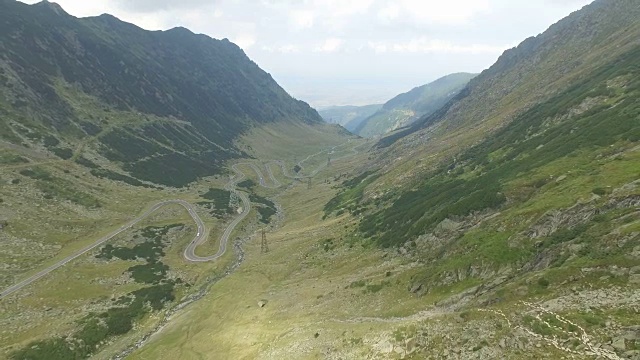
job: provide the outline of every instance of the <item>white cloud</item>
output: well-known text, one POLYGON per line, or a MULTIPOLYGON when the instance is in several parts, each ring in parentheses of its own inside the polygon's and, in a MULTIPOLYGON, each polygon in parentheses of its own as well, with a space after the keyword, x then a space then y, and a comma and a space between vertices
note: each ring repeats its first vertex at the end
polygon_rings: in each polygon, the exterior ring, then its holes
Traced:
POLYGON ((328 10, 328 15, 332 17, 345 17, 365 13, 373 4, 375 0, 315 0, 313 3, 317 10, 323 9, 328 10))
POLYGON ((368 47, 377 53, 383 53, 387 52, 389 48, 387 44, 379 42, 374 42, 370 41, 369 43, 368 41, 368 47))
POLYGON ((378 18, 385 22, 389 22, 394 20, 398 18, 400 15, 400 8, 397 4, 393 3, 389 3, 389 4, 382 8, 378 11, 378 18))
POLYGON ((384 53, 390 51, 398 53, 414 53, 437 54, 470 54, 474 55, 481 54, 499 54, 505 50, 514 46, 512 45, 498 45, 476 44, 470 44, 466 45, 456 44, 449 41, 434 39, 429 39, 422 37, 412 39, 406 42, 369 42, 368 47, 377 53, 384 53))
POLYGON ((177 1, 173 0, 111 0, 123 8, 132 12, 147 13, 152 13, 161 10, 172 10, 181 8, 184 9, 191 9, 209 5, 213 2, 210 0, 181 0, 177 1))
POLYGON ((491 0, 396 0, 387 7, 382 9, 382 15, 388 20, 406 21, 408 19, 419 25, 431 24, 438 25, 461 25, 468 22, 477 15, 490 9, 491 0), (397 9, 392 8, 397 6, 397 9))
POLYGON ((291 44, 287 44, 287 45, 280 46, 278 49, 278 51, 284 54, 295 53, 299 52, 299 48, 296 46, 291 44))
POLYGON ((276 53, 289 54, 301 52, 298 46, 291 44, 285 44, 287 45, 277 46, 268 46, 266 45, 261 47, 262 50, 271 53, 276 53))
POLYGON ((290 15, 290 20, 294 28, 299 30, 302 29, 312 28, 314 24, 315 17, 314 12, 306 10, 297 10, 295 11, 291 11, 289 17, 290 15))
POLYGON ((318 52, 331 53, 338 51, 342 46, 344 44, 344 40, 337 38, 327 38, 323 43, 319 45, 314 48, 314 52, 318 52))
POLYGON ((232 43, 233 42, 244 50, 246 50, 250 48, 254 45, 256 44, 256 39, 255 35, 251 34, 239 34, 231 38, 232 43))

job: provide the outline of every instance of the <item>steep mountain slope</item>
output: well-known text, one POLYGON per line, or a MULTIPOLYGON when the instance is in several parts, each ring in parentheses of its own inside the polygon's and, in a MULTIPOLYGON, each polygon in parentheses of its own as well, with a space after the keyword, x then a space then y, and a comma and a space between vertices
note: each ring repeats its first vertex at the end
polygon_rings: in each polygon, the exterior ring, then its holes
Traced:
MULTIPOLYGON (((276 161, 271 168, 293 173, 296 163, 304 175, 318 162, 326 165, 326 158, 319 156, 352 138, 341 126, 325 124, 314 109, 293 99, 233 43, 194 34, 185 29, 149 32, 106 15, 81 20, 68 15, 59 6, 46 2, 30 6, 16 1, 0 0, 0 329, 0 359, 84 359, 104 352, 109 359, 185 299, 196 300, 216 278, 223 277, 230 267, 243 259, 235 239, 246 237, 284 216, 274 202, 251 193, 252 207, 230 190, 230 166, 240 161, 276 161), (193 264, 194 257, 210 257, 227 243, 221 239, 228 226, 229 232, 225 255, 213 262, 193 264), (189 259, 183 253, 194 246, 198 245, 189 259)), ((290 178, 281 178, 280 183, 290 185, 290 178)))
POLYGON ((360 123, 382 108, 382 104, 374 104, 376 105, 356 106, 338 106, 330 107, 319 110, 319 114, 323 117, 323 119, 329 123, 334 123, 339 124, 348 130, 354 132, 360 123))
POLYGON ((444 107, 430 116, 426 116, 417 121, 408 129, 394 134, 382 140, 380 146, 385 147, 406 136, 434 125, 427 133, 434 131, 460 137, 459 141, 469 144, 475 141, 467 138, 481 137, 512 120, 519 114, 569 87, 574 83, 588 76, 595 70, 637 45, 634 38, 638 30, 636 2, 629 0, 609 1, 598 0, 553 25, 545 32, 535 37, 528 38, 515 48, 505 52, 495 64, 472 80, 464 90, 444 107), (474 131, 468 131, 471 126, 474 131))
POLYGON ((423 116, 428 116, 440 108, 461 91, 476 74, 460 73, 445 76, 431 83, 415 88, 408 92, 397 96, 385 103, 381 109, 360 123, 355 129, 355 133, 362 136, 367 137, 382 135, 399 128, 409 125, 414 121, 423 116))
MULTIPOLYGON (((518 334, 535 339, 544 347, 526 355, 532 358, 557 358, 556 350, 588 358, 590 349, 602 348, 598 355, 609 359, 638 357, 638 312, 634 304, 640 291, 640 107, 640 23, 640 8, 635 1, 599 0, 504 54, 496 64, 472 81, 466 89, 439 111, 420 120, 413 128, 380 141, 377 161, 368 164, 360 177, 344 183, 342 191, 325 206, 326 218, 349 211, 358 226, 351 236, 397 252, 420 264, 405 273, 407 291, 428 299, 435 294, 449 293, 449 298, 432 303, 439 311, 461 310, 461 321, 479 324, 496 317, 518 334), (580 339, 581 332, 595 345, 591 348, 580 339)), ((517 336, 507 337, 497 328, 480 332, 486 340, 472 351, 498 351, 504 355, 488 352, 479 357, 506 357, 504 351, 519 359, 517 336)), ((433 327, 418 324, 406 337, 413 338, 433 327)), ((423 352, 427 354, 432 337, 427 337, 423 352)))
POLYGON ((0 136, 4 141, 47 149, 60 158, 79 158, 78 147, 86 144, 94 162, 118 164, 118 171, 125 170, 137 179, 173 186, 183 186, 199 177, 221 172, 224 160, 243 155, 233 142, 253 126, 283 121, 316 125, 322 123, 319 115, 305 103, 292 99, 272 78, 249 59, 240 48, 225 39, 220 41, 179 28, 166 31, 148 32, 108 15, 91 18, 77 19, 67 14, 57 5, 45 2, 31 6, 12 0, 1 0, 0 5, 0 88, 3 100, 1 105, 0 136))

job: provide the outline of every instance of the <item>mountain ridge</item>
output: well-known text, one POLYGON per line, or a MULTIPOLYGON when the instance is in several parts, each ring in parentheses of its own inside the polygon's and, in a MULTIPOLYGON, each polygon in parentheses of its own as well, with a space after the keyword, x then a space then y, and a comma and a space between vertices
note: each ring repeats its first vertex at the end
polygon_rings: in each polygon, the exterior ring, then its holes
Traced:
POLYGON ((0 60, 5 85, 0 89, 8 100, 12 117, 29 118, 19 124, 3 121, 1 137, 10 142, 40 145, 39 137, 53 136, 66 153, 81 140, 95 135, 97 145, 92 145, 98 156, 119 164, 122 169, 137 178, 166 185, 183 186, 199 177, 223 171, 224 160, 244 155, 234 145, 235 139, 255 126, 282 121, 301 122, 314 126, 322 124, 322 119, 308 104, 290 97, 267 73, 262 70, 236 45, 227 40, 216 40, 204 35, 197 35, 184 28, 150 32, 107 15, 77 19, 47 1, 30 6, 13 0, 2 0, 1 28, 3 35, 0 42, 4 55, 0 60), (150 122, 139 117, 137 121, 115 126, 105 119, 110 111, 129 114, 133 118, 140 113, 157 119, 150 122), (78 115, 89 108, 87 102, 101 108, 91 114, 78 115), (167 180, 159 175, 159 168, 169 169, 167 180), (164 125, 153 125, 157 121, 163 121, 164 125), (187 121, 181 124, 170 119, 187 121), (56 135, 46 135, 51 129, 56 135))
POLYGON ((455 73, 447 75, 427 84, 416 87, 409 91, 398 95, 386 102, 380 110, 361 122, 354 130, 354 132, 365 137, 380 136, 397 129, 409 126, 421 117, 430 115, 436 111, 444 105, 464 88, 470 80, 474 78, 477 74, 465 73, 455 73))
MULTIPOLYGON (((410 128, 391 135, 381 140, 378 146, 383 148, 406 136, 417 132, 437 123, 442 123, 442 132, 453 132, 460 127, 474 124, 488 132, 503 125, 503 121, 508 121, 537 102, 542 101, 557 92, 559 88, 566 88, 566 84, 580 77, 582 73, 597 67, 612 54, 620 54, 625 48, 616 47, 615 43, 620 42, 624 35, 615 36, 627 32, 632 35, 639 27, 635 19, 637 11, 630 0, 611 1, 607 0, 597 0, 554 24, 546 31, 534 37, 529 37, 517 46, 504 52, 495 63, 471 81, 464 93, 468 95, 446 106, 447 111, 439 111, 433 116, 426 116, 415 122, 410 128), (547 72, 545 76, 534 76, 531 70, 537 67, 547 72), (600 45, 606 49, 590 53, 589 50, 600 45), (607 42, 607 37, 613 37, 617 41, 607 42), (473 111, 465 111, 467 105, 473 111), (585 57, 575 56, 581 54, 585 57)), ((626 41, 624 46, 628 48, 633 41, 626 41)))
POLYGON ((373 104, 371 105, 355 106, 351 105, 337 106, 333 106, 320 109, 319 112, 324 119, 329 123, 335 123, 339 124, 348 130, 354 132, 361 122, 372 115, 382 107, 382 104, 373 104))

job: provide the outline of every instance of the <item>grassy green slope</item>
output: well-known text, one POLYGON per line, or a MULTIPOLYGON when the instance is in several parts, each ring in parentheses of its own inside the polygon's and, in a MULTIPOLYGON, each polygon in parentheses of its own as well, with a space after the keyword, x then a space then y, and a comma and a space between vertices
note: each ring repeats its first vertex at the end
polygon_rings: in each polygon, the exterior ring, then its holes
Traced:
POLYGON ((469 146, 510 121, 533 106, 565 91, 575 83, 589 76, 596 69, 610 62, 614 58, 631 50, 636 44, 635 40, 640 29, 637 19, 639 10, 633 0, 598 0, 555 24, 542 34, 527 39, 515 48, 505 52, 495 64, 470 81, 469 86, 445 106, 430 116, 422 118, 407 129, 393 134, 381 140, 379 147, 384 148, 398 141, 402 143, 395 149, 403 148, 402 153, 411 148, 418 152, 429 152, 433 154, 447 150, 435 144, 440 141, 427 142, 414 140, 434 137, 452 143, 469 146))
MULTIPOLYGON (((227 176, 206 177, 181 189, 162 189, 153 184, 139 183, 133 178, 124 178, 102 173, 107 167, 94 168, 96 164, 87 159, 92 152, 85 150, 77 161, 55 159, 33 149, 1 143, 0 170, 0 241, 0 262, 7 265, 0 269, 0 287, 8 287, 75 252, 118 228, 159 201, 170 199, 183 199, 195 205, 209 232, 209 241, 197 248, 198 255, 207 256, 217 252, 219 238, 237 210, 237 198, 234 206, 227 193, 221 191, 229 180, 227 176)), ((0 334, 0 359, 16 353, 18 358, 67 359, 68 352, 55 357, 53 352, 75 347, 79 350, 73 357, 82 359, 93 350, 74 344, 77 340, 95 330, 96 341, 108 340, 107 354, 118 352, 158 323, 163 318, 158 311, 138 308, 138 303, 132 303, 131 312, 120 314, 125 325, 130 320, 136 325, 134 331, 120 330, 110 333, 103 327, 83 330, 83 318, 93 312, 99 314, 117 305, 113 300, 144 288, 127 272, 132 266, 145 265, 138 260, 115 261, 97 261, 94 257, 100 248, 55 271, 2 301, 0 307, 0 323, 4 329, 0 334), (15 353, 22 349, 30 349, 39 341, 54 341, 36 344, 42 349, 15 353), (59 339, 70 334, 76 339, 65 343, 59 339)), ((170 249, 160 260, 169 267, 166 281, 152 286, 166 285, 180 277, 184 282, 160 289, 168 296, 158 308, 168 309, 176 305, 176 300, 198 291, 203 283, 212 277, 220 276, 235 258, 231 249, 221 261, 205 264, 186 263, 181 255, 195 233, 195 226, 184 209, 169 207, 131 231, 116 238, 109 243, 131 248, 143 242, 134 232, 148 226, 161 226, 179 223, 185 225, 178 236, 163 240, 170 249)), ((330 125, 312 125, 270 124, 254 128, 240 139, 238 147, 245 146, 246 152, 261 160, 284 159, 291 173, 295 157, 299 161, 317 152, 343 143, 348 139, 343 129, 330 125)), ((244 236, 253 232, 259 220, 257 207, 233 235, 244 236)), ((282 183, 289 184, 289 180, 276 173, 282 183)), ((96 348, 103 349, 106 343, 100 343, 96 348)), ((316 166, 309 161, 304 166, 316 166)))
POLYGON ((421 117, 430 115, 441 107, 462 90, 467 84, 477 74, 460 73, 448 75, 433 82, 413 89, 409 92, 398 95, 384 104, 382 108, 372 115, 359 123, 353 131, 359 135, 366 137, 371 137, 385 134, 389 132, 409 125, 414 121, 421 117))
MULTIPOLYGON (((545 182, 545 178, 535 179, 539 169, 551 163, 567 158, 579 158, 600 153, 613 147, 632 150, 640 139, 640 109, 635 101, 640 95, 639 89, 637 60, 640 56, 640 47, 630 52, 597 70, 589 79, 575 85, 566 92, 536 106, 516 119, 510 124, 480 144, 469 149, 455 159, 426 176, 427 180, 418 185, 418 189, 403 195, 389 208, 363 222, 362 227, 371 236, 375 236, 383 244, 402 244, 433 228, 446 218, 462 217, 487 208, 498 208, 508 200, 505 194, 505 185, 517 180, 529 178, 545 182)), ((626 180, 631 181, 636 174, 631 170, 626 180)))

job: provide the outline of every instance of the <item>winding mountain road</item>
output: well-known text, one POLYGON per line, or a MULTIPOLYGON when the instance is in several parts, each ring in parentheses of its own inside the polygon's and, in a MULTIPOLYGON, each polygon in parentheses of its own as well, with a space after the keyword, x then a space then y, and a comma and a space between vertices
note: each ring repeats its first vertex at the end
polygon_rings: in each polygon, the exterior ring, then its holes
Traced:
MULTIPOLYGON (((241 213, 228 225, 220 239, 219 251, 214 255, 207 257, 200 257, 195 254, 195 249, 206 240, 205 231, 203 230, 202 234, 198 233, 200 237, 197 236, 186 248, 184 254, 185 259, 192 262, 206 262, 213 261, 223 256, 226 251, 229 238, 236 227, 249 213, 251 209, 251 203, 245 193, 238 191, 235 187, 238 182, 242 181, 245 177, 244 173, 238 169, 237 164, 232 166, 232 168, 237 174, 239 178, 234 178, 225 186, 225 190, 233 192, 240 198, 243 204, 241 213)), ((259 172, 259 168, 251 166, 258 172, 259 172)))
MULTIPOLYGON (((311 174, 303 176, 292 176, 288 174, 284 161, 280 160, 271 160, 264 165, 272 185, 267 184, 260 168, 252 163, 241 163, 231 166, 236 174, 224 188, 234 193, 242 200, 242 211, 226 228, 221 238, 218 252, 214 255, 206 257, 201 257, 195 254, 195 249, 207 240, 207 230, 203 221, 198 215, 194 206, 183 200, 167 200, 159 202, 154 205, 145 212, 121 227, 75 253, 53 264, 31 276, 5 289, 0 292, 0 300, 18 291, 92 250, 102 245, 121 233, 139 223, 164 206, 175 204, 183 206, 195 222, 197 227, 196 235, 186 248, 183 255, 186 260, 192 262, 207 262, 216 260, 225 254, 229 238, 239 223, 246 218, 251 209, 251 203, 246 194, 237 190, 236 185, 245 178, 245 174, 236 166, 241 165, 248 165, 255 171, 259 179, 260 186, 273 189, 283 186, 275 177, 269 164, 274 163, 280 167, 285 177, 291 179, 299 179, 313 177, 327 165, 326 163, 321 165, 311 174)), ((331 153, 342 144, 309 156, 296 164, 302 167, 302 164, 311 158, 324 153, 331 153)), ((354 154, 359 153, 353 147, 354 154)))
POLYGON ((268 163, 265 167, 268 175, 270 179, 273 184, 268 186, 262 172, 260 168, 256 164, 244 162, 236 164, 232 167, 236 173, 242 173, 244 179, 244 174, 236 167, 239 165, 245 165, 251 167, 255 171, 259 181, 259 185, 265 188, 276 189, 282 186, 282 185, 275 177, 268 166, 268 163))
POLYGON ((117 230, 101 238, 92 244, 87 246, 76 253, 67 257, 52 265, 42 270, 28 278, 0 292, 0 299, 12 294, 30 284, 81 256, 105 243, 126 230, 132 227, 152 214, 161 208, 168 205, 175 204, 183 206, 190 214, 197 226, 197 234, 193 242, 201 242, 204 237, 205 231, 205 227, 203 221, 197 214, 192 204, 182 200, 165 200, 154 205, 144 213, 121 227, 117 230))

